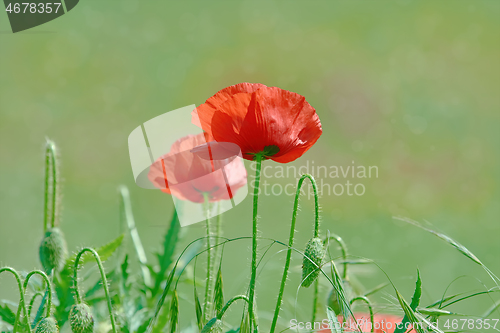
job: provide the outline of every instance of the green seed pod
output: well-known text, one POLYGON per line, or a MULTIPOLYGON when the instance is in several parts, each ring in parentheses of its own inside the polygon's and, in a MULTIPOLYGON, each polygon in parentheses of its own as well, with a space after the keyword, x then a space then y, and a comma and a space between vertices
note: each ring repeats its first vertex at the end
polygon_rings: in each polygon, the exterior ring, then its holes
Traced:
POLYGON ((68 254, 66 242, 64 236, 62 232, 58 227, 47 229, 40 245, 39 252, 40 260, 45 271, 50 274, 52 270, 59 271, 63 268, 68 254))
POLYGON ((70 313, 70 322, 71 328, 74 333, 92 333, 94 328, 94 319, 92 315, 90 307, 83 303, 79 303, 81 304, 76 304, 72 306, 70 313))
POLYGON ((212 318, 203 328, 201 332, 202 333, 222 333, 222 322, 220 319, 216 318, 212 318))
MULTIPOLYGON (((341 313, 341 306, 340 306, 338 294, 335 288, 332 288, 327 301, 328 306, 331 307, 334 312, 338 314, 341 313)), ((345 279, 347 280, 343 280, 342 284, 347 302, 350 302, 354 295, 354 293, 350 283, 349 280, 345 279)))
POLYGON ((325 255, 325 250, 323 242, 320 238, 316 237, 310 240, 307 245, 305 251, 305 255, 303 259, 302 272, 302 287, 309 287, 317 278, 319 274, 319 270, 318 267, 321 266, 322 261, 325 255))
POLYGON ((35 333, 58 333, 59 331, 56 320, 54 318, 50 317, 46 317, 39 321, 35 329, 35 333))

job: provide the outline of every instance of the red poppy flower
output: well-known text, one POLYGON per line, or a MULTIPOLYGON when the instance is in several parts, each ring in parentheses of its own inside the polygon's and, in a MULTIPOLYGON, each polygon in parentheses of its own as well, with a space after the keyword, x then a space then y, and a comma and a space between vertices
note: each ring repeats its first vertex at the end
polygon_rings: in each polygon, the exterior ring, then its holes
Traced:
POLYGON ((172 146, 170 152, 160 157, 151 165, 148 177, 153 184, 164 192, 171 194, 182 200, 187 200, 197 203, 205 202, 205 196, 208 196, 209 201, 228 200, 232 198, 238 189, 246 184, 246 170, 240 157, 237 156, 239 149, 235 152, 228 144, 215 145, 215 141, 207 143, 204 133, 196 135, 190 135, 177 140, 172 146))
MULTIPOLYGON (((343 324, 341 315, 338 318, 339 322, 343 327, 345 332, 371 332, 371 326, 370 315, 366 313, 355 313, 354 316, 356 319, 356 323, 352 318, 343 324)), ((403 318, 395 315, 381 314, 374 314, 374 333, 394 332, 398 324, 402 322, 403 318)), ((319 333, 331 333, 330 328, 329 328, 317 332, 319 333)), ((416 332, 413 329, 407 333, 416 332)))
POLYGON ((263 159, 270 159, 282 163, 288 163, 303 155, 318 139, 322 133, 321 123, 314 108, 301 95, 275 87, 268 87, 262 84, 241 83, 221 90, 193 111, 193 123, 198 125, 218 142, 232 142, 239 146, 245 159, 254 160, 256 155, 260 154, 263 159))

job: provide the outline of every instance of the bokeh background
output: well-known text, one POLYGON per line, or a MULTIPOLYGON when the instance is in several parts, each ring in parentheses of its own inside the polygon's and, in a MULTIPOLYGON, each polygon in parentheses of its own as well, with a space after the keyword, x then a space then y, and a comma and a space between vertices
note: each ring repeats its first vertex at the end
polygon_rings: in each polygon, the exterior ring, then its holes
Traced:
MULTIPOLYGON (((46 136, 54 140, 60 148, 63 183, 61 226, 72 249, 85 245, 101 246, 119 233, 117 186, 123 183, 130 188, 138 228, 149 255, 158 248, 173 209, 171 197, 158 191, 141 189, 134 184, 127 148, 127 135, 140 124, 160 114, 190 104, 199 104, 223 87, 241 82, 259 82, 300 93, 318 110, 324 132, 317 144, 293 165, 304 165, 309 161, 324 166, 377 165, 379 177, 362 180, 367 192, 362 196, 321 196, 323 235, 328 230, 342 235, 349 247, 350 255, 375 259, 409 300, 418 268, 423 278, 423 305, 439 299, 452 280, 465 274, 447 292, 478 291, 493 285, 484 271, 451 247, 426 232, 392 219, 397 214, 425 222, 463 243, 496 273, 500 274, 499 150, 500 146, 500 1, 442 1, 222 2, 177 3, 125 0, 117 1, 82 1, 74 10, 56 20, 24 32, 11 34, 6 13, 0 13, 0 214, 0 264, 28 270, 39 266, 37 249, 42 235, 43 197, 43 147, 46 136)), ((283 195, 260 198, 261 235, 287 242, 293 197, 283 195)), ((248 280, 249 241, 228 246, 224 262, 226 295, 243 293, 248 280)), ((284 258, 284 252, 269 256, 270 260, 259 277, 257 294, 262 324, 266 326, 274 305, 284 258)), ((298 289, 301 259, 295 256, 282 316, 306 321, 310 318, 311 290, 298 289)), ((251 195, 241 205, 223 215, 225 237, 248 236, 251 232, 251 195)), ((302 249, 311 235, 314 201, 302 198, 295 244, 302 249)), ((367 289, 387 280, 380 270, 359 265, 351 271, 367 289)), ((492 305, 492 299, 481 297, 457 305, 453 310, 478 315, 492 305)), ((190 289, 184 291, 180 318, 185 325, 194 319, 190 289)), ((183 245, 205 232, 201 224, 184 228, 183 245)), ((0 298, 16 297, 10 279, 0 279, 0 298)), ((388 288, 377 297, 379 304, 390 304, 392 291, 388 288)), ((296 182, 292 179, 266 178, 270 184, 296 182)), ((329 184, 346 180, 324 179, 329 184)), ((239 311, 233 310, 230 315, 239 319, 239 311)))

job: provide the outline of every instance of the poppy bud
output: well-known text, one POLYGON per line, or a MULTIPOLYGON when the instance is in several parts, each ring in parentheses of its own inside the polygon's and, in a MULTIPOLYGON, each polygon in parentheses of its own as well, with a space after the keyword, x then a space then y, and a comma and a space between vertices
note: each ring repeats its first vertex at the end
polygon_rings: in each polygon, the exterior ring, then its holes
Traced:
POLYGON ((202 333, 221 333, 222 331, 222 322, 221 320, 216 318, 212 318, 203 328, 201 332, 202 333))
POLYGON ((305 250, 304 254, 302 269, 302 287, 309 287, 317 278, 319 274, 319 268, 325 255, 325 250, 323 242, 320 238, 314 236, 308 243, 305 250))
POLYGON ((72 306, 70 313, 70 320, 71 328, 74 333, 92 333, 94 326, 94 319, 92 315, 91 310, 88 305, 83 303, 79 303, 81 304, 76 304, 72 306))
POLYGON ((67 246, 62 231, 56 227, 47 229, 40 245, 39 252, 40 260, 45 271, 50 274, 52 270, 59 271, 63 268, 67 257, 67 246))
POLYGON ((35 332, 36 333, 58 333, 59 331, 56 320, 54 318, 50 317, 46 317, 39 321, 40 322, 36 325, 35 332))

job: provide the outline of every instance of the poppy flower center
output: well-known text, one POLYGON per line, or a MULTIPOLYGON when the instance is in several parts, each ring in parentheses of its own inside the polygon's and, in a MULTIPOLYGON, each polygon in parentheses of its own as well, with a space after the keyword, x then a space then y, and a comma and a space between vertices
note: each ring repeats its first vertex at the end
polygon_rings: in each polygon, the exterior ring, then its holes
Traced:
POLYGON ((262 160, 263 159, 266 159, 276 154, 280 151, 280 148, 278 146, 274 145, 269 145, 264 147, 264 150, 258 153, 249 153, 247 154, 252 155, 255 157, 252 159, 256 160, 256 156, 260 156, 262 160))

